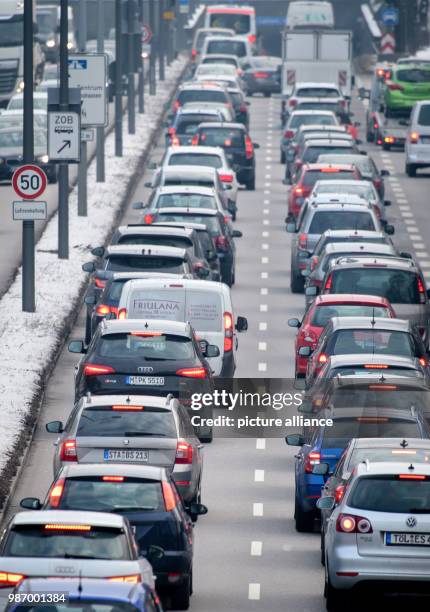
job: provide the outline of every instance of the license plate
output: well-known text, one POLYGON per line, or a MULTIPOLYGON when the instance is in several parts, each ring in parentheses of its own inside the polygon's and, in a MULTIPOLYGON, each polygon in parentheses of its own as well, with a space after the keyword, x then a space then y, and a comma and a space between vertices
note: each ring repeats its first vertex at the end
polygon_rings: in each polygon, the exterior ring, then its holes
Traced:
POLYGON ((430 546, 430 533, 409 533, 387 532, 385 535, 385 544, 391 546, 430 546))
POLYGON ((104 449, 104 461, 129 461, 144 462, 148 462, 149 458, 149 452, 145 450, 131 449, 104 449))
POLYGON ((146 386, 144 385, 153 386, 163 386, 165 383, 165 377, 145 376, 126 376, 126 384, 131 385, 139 385, 146 386))

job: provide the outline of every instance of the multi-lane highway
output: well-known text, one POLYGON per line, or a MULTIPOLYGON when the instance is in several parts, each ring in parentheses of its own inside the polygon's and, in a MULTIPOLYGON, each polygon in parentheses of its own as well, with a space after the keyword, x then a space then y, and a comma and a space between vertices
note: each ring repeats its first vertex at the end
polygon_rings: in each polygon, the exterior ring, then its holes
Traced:
MULTIPOLYGON (((199 519, 195 527, 196 545, 194 568, 194 592, 190 609, 201 612, 248 612, 254 610, 269 612, 319 612, 325 609, 323 594, 324 575, 320 563, 318 534, 300 534, 295 531, 293 519, 294 493, 293 451, 280 439, 217 439, 205 448, 205 468, 202 501, 209 507, 209 514, 199 519)), ((236 313, 248 317, 249 332, 240 336, 237 377, 255 377, 290 378, 294 376, 293 342, 295 332, 287 326, 287 318, 303 314, 304 297, 289 291, 290 238, 285 229, 287 188, 282 184, 283 168, 279 162, 279 99, 254 97, 250 105, 252 138, 261 145, 257 155, 257 188, 255 192, 241 190, 236 227, 243 232, 243 238, 237 240, 238 252, 236 279, 233 295, 236 313)), ((19 509, 19 500, 25 496, 44 497, 52 479, 53 436, 45 432, 45 423, 54 419, 66 419, 73 405, 73 369, 77 359, 64 349, 47 387, 38 425, 27 460, 21 472, 7 511, 7 519, 19 509)), ((393 201, 387 217, 396 227, 395 241, 399 248, 414 251, 428 279, 430 274, 429 237, 430 222, 426 207, 429 179, 423 175, 413 179, 406 178, 403 169, 403 152, 382 153, 373 146, 368 146, 379 166, 390 170, 386 197, 393 201)), ((149 194, 143 183, 150 178, 151 171, 145 170, 134 195, 134 200, 145 200, 149 194)), ((71 336, 82 339, 84 332, 83 311, 71 336)), ((363 120, 364 108, 361 102, 354 101, 355 120, 363 120)), ((164 149, 162 135, 151 159, 158 162, 164 149)), ((128 207, 125 222, 137 221, 137 212, 128 207)))

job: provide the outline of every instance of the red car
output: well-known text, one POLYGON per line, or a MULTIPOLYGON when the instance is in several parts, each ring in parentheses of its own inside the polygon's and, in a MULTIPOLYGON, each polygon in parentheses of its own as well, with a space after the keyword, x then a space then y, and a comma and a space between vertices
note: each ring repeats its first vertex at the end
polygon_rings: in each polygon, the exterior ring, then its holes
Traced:
POLYGON ((322 164, 314 163, 312 164, 306 164, 302 166, 297 182, 291 188, 288 197, 288 220, 293 220, 297 218, 304 200, 309 196, 317 180, 361 180, 362 178, 358 168, 351 164, 322 164))
POLYGON ((321 334, 330 318, 337 316, 369 316, 395 318, 396 314, 389 301, 383 297, 368 295, 329 294, 316 297, 307 310, 301 322, 297 318, 293 318, 288 321, 288 326, 298 328, 295 344, 295 366, 296 378, 304 377, 306 373, 308 358, 300 355, 298 350, 302 347, 307 346, 314 350, 321 334))

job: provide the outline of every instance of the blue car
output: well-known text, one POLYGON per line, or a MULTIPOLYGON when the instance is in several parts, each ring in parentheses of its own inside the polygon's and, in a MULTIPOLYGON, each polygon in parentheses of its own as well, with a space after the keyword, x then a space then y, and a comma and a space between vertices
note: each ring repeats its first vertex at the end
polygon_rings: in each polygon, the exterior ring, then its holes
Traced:
POLYGON ((83 578, 35 578, 22 580, 11 595, 16 599, 6 607, 7 612, 65 612, 70 609, 74 612, 86 612, 94 608, 90 606, 102 606, 103 612, 162 612, 162 606, 156 593, 140 583, 134 584, 99 579, 83 578), (27 600, 19 602, 20 596, 23 600, 27 596, 27 600))
POLYGON ((429 428, 422 414, 412 407, 403 409, 356 407, 321 411, 318 415, 320 424, 311 431, 310 435, 294 434, 287 435, 286 440, 287 444, 301 447, 296 456, 295 467, 295 511, 294 515, 296 530, 300 532, 314 531, 314 521, 319 515, 316 505, 325 482, 324 475, 317 473, 319 463, 328 464, 329 473, 333 472, 339 458, 352 438, 378 438, 401 437, 430 438, 429 428))

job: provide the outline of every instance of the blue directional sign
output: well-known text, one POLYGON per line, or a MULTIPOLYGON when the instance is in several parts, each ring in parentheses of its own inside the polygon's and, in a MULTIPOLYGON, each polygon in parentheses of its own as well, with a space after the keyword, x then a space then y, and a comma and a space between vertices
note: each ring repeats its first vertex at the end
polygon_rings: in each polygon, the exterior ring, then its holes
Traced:
POLYGON ((398 24, 399 20, 399 9, 395 7, 387 7, 381 10, 381 19, 384 25, 390 26, 394 26, 398 24))

